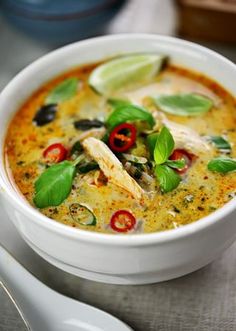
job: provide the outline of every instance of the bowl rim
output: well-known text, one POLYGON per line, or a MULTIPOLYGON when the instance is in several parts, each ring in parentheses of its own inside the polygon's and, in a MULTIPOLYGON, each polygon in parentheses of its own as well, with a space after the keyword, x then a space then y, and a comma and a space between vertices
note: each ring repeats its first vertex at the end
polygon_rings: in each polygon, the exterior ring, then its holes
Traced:
MULTIPOLYGON (((17 192, 12 189, 13 185, 8 177, 5 167, 0 166, 0 191, 10 202, 10 204, 14 203, 15 208, 26 216, 31 217, 31 221, 36 223, 47 230, 71 239, 99 243, 104 245, 121 246, 143 246, 153 244, 163 243, 180 239, 196 233, 201 232, 210 227, 214 226, 218 221, 223 222, 227 220, 226 216, 232 213, 236 208, 236 197, 229 201, 222 207, 208 215, 194 222, 175 229, 150 233, 120 235, 95 232, 72 227, 58 222, 47 217, 41 213, 27 202, 17 196, 17 192)), ((17 74, 7 85, 0 94, 0 104, 9 90, 14 89, 20 79, 27 73, 33 70, 39 65, 43 65, 48 60, 54 58, 57 54, 68 51, 81 45, 88 46, 97 41, 101 42, 106 41, 106 42, 125 39, 142 39, 159 41, 163 41, 175 45, 188 46, 203 53, 216 57, 234 70, 236 70, 236 65, 225 57, 210 49, 192 42, 173 37, 153 34, 131 34, 123 34, 109 35, 92 38, 70 44, 59 48, 41 57, 29 65, 17 74)), ((3 138, 2 144, 4 145, 5 141, 3 138)))

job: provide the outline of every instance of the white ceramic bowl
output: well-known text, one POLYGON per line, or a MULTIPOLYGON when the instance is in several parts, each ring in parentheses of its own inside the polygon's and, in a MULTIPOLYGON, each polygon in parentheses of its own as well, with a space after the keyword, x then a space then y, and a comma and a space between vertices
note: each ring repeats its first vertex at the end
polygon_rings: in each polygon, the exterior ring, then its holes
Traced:
POLYGON ((0 140, 1 144, 0 163, 0 185, 2 189, 4 204, 9 216, 26 242, 40 255, 51 263, 64 270, 76 275, 89 279, 103 282, 121 284, 138 284, 151 283, 170 279, 186 274, 206 265, 232 244, 236 237, 236 199, 232 200, 223 207, 210 215, 196 222, 177 229, 152 234, 122 235, 112 235, 89 232, 72 228, 58 223, 46 217, 30 206, 17 190, 9 179, 4 168, 3 147, 7 126, 12 117, 22 103, 26 99, 45 82, 71 67, 98 61, 117 54, 139 52, 156 52, 170 55, 173 63, 201 72, 221 83, 227 90, 236 95, 236 66, 228 60, 212 51, 192 43, 173 38, 153 35, 141 35, 116 35, 92 39, 80 42, 64 47, 49 54, 33 63, 16 76, 2 92, 0 98, 0 140))

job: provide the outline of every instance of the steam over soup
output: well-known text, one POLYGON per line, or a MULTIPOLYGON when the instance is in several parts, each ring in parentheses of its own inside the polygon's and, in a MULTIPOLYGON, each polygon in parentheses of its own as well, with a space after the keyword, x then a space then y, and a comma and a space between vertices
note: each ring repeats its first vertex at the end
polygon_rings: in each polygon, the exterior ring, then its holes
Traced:
POLYGON ((102 63, 84 66, 69 71, 47 83, 29 98, 16 114, 10 124, 5 144, 5 156, 8 169, 22 193, 32 206, 36 207, 45 215, 59 222, 86 230, 109 233, 146 233, 176 228, 195 221, 218 209, 235 196, 236 188, 236 122, 235 99, 218 84, 201 74, 171 65, 165 57, 153 54, 135 54, 119 57, 102 63))

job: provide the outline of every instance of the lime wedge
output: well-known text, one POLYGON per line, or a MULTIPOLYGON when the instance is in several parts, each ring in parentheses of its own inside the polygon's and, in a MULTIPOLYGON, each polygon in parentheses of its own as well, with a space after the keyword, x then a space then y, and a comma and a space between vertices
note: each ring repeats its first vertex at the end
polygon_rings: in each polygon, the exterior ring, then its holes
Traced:
POLYGON ((124 56, 111 60, 97 67, 91 74, 89 78, 89 84, 94 90, 100 94, 105 95, 110 95, 118 90, 129 87, 131 84, 147 82, 157 74, 160 70, 166 57, 161 55, 151 54, 138 54, 132 55, 124 56))

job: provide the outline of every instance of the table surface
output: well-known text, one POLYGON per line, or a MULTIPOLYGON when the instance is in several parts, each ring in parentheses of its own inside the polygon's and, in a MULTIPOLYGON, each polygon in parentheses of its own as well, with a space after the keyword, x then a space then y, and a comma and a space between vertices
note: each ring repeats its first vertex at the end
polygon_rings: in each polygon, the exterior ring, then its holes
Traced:
MULTIPOLYGON (((39 279, 44 283, 59 292, 104 310, 121 319, 128 324, 136 331, 179 331, 199 330, 230 331, 236 330, 236 243, 229 248, 226 252, 215 261, 206 267, 189 275, 170 281, 152 285, 134 286, 124 286, 108 285, 85 280, 66 273, 50 265, 33 252, 20 237, 14 227, 1 208, 0 215, 0 242, 6 246, 19 261, 39 279)), ((107 33, 128 32, 147 32, 173 35, 176 17, 171 0, 130 0, 108 28, 107 33)), ((0 90, 20 70, 32 61, 51 50, 49 46, 41 44, 29 39, 8 26, 0 18, 0 90)), ((4 292, 0 289, 0 331, 25 330, 16 311, 9 302, 4 292)), ((207 43, 209 47, 213 48, 236 62, 236 51, 235 46, 225 46, 207 43)))

